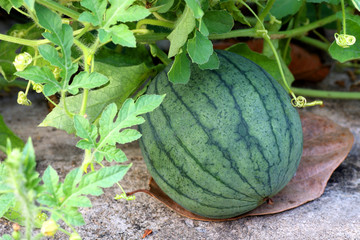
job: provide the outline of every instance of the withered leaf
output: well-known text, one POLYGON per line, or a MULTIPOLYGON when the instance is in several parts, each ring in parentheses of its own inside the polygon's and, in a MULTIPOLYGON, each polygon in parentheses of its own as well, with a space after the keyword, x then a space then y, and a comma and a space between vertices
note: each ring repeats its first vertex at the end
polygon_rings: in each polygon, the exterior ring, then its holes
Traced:
POLYGON ((354 141, 352 133, 346 128, 340 126, 327 118, 307 112, 301 112, 300 115, 303 129, 304 141, 303 155, 298 169, 296 174, 286 187, 275 196, 269 200, 270 204, 264 204, 253 210, 245 214, 236 217, 225 219, 213 219, 200 216, 192 213, 183 208, 167 196, 158 186, 151 177, 149 184, 149 190, 145 189, 140 189, 127 194, 131 195, 138 192, 143 192, 157 199, 170 208, 182 215, 191 219, 207 221, 228 221, 250 216, 255 216, 271 214, 282 212, 299 206, 320 197, 323 193, 327 183, 331 175, 338 166, 343 162, 350 150, 354 141))

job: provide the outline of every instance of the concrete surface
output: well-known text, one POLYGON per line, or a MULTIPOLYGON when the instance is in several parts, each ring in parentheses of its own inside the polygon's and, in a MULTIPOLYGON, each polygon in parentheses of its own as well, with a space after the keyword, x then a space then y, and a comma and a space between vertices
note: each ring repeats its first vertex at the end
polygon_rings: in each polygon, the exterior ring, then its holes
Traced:
MULTIPOLYGON (((136 195, 136 200, 130 202, 113 200, 114 195, 120 191, 115 187, 105 190, 105 195, 98 197, 92 197, 93 209, 82 209, 87 225, 77 228, 83 239, 140 239, 147 228, 154 232, 145 239, 288 239, 360 239, 360 105, 360 101, 334 100, 325 100, 325 108, 315 107, 307 109, 320 115, 326 116, 343 126, 349 127, 355 137, 355 143, 348 157, 334 173, 329 182, 324 194, 318 199, 292 210, 273 215, 257 217, 250 217, 230 222, 204 222, 187 219, 179 215, 145 194, 140 193, 136 195)), ((24 140, 31 136, 35 146, 38 164, 38 169, 41 173, 50 163, 63 178, 69 170, 79 165, 82 158, 82 152, 74 147, 78 139, 54 128, 40 128, 36 127, 47 113, 46 103, 40 95, 31 94, 30 99, 34 102, 31 107, 20 106, 16 104, 16 94, 12 93, 0 97, 0 111, 9 127, 24 140)), ((149 177, 139 149, 137 143, 125 145, 123 149, 130 160, 134 165, 121 183, 127 191, 146 187, 149 177)), ((11 233, 11 224, 4 220, 0 220, 0 234, 11 233)), ((68 239, 61 233, 56 235, 54 239, 68 239)), ((1 160, 5 155, 0 155, 1 160)))

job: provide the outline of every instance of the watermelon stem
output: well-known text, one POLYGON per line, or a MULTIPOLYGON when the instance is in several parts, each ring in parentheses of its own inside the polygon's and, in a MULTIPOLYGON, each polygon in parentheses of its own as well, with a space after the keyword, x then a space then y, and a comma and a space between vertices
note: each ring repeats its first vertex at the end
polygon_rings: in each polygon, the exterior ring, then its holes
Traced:
MULTIPOLYGON (((258 21, 257 25, 256 23, 257 28, 256 33, 266 41, 270 47, 273 53, 277 63, 283 83, 286 89, 292 97, 291 104, 295 107, 301 108, 309 106, 322 105, 323 105, 323 102, 319 100, 308 103, 307 103, 306 99, 302 96, 296 96, 289 86, 285 76, 284 73, 283 68, 282 68, 280 59, 277 52, 263 23, 265 16, 262 16, 262 21, 257 14, 242 0, 239 1, 254 15, 254 16, 258 21)), ((274 1, 269 1, 264 10, 261 14, 266 13, 267 14, 266 10, 269 5, 271 7, 274 1)))

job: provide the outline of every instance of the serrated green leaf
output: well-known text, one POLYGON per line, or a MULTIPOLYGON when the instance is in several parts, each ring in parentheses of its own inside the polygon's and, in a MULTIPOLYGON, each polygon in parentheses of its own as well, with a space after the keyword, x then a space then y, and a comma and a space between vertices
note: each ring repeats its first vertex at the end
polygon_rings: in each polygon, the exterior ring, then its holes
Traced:
POLYGON ((76 190, 76 187, 77 185, 80 181, 83 174, 82 170, 80 168, 76 168, 72 170, 66 175, 63 185, 63 191, 64 193, 67 197, 71 195, 74 190, 76 190))
POLYGON ((62 23, 60 16, 47 8, 37 4, 35 7, 37 16, 39 21, 39 24, 46 29, 50 31, 43 33, 43 36, 60 47, 63 55, 63 59, 64 67, 60 74, 62 78, 61 84, 63 89, 65 89, 69 82, 72 75, 76 72, 78 68, 77 64, 72 64, 71 53, 71 48, 73 44, 73 31, 71 26, 62 23))
POLYGON ((135 103, 135 111, 137 115, 140 115, 145 113, 150 112, 157 108, 161 103, 165 97, 165 95, 159 95, 149 94, 145 94, 147 95, 143 95, 138 98, 135 103))
POLYGON ((20 149, 24 147, 24 142, 9 129, 6 125, 3 119, 2 115, 0 115, 0 150, 4 152, 5 152, 6 147, 7 143, 7 139, 9 139, 13 148, 20 148, 20 149))
POLYGON ((58 189, 59 177, 56 171, 50 166, 48 166, 43 175, 42 179, 44 183, 45 189, 47 192, 55 196, 58 189))
POLYGON ((59 91, 61 91, 62 87, 58 81, 55 78, 52 72, 49 68, 45 67, 31 66, 20 72, 16 72, 15 75, 23 78, 29 80, 33 81, 36 83, 40 83, 45 84, 44 87, 44 93, 47 97, 48 96, 52 95, 59 91))
POLYGON ((88 89, 99 87, 107 83, 109 80, 107 77, 99 73, 95 72, 90 73, 86 72, 82 72, 77 75, 74 78, 71 84, 69 85, 68 90, 70 93, 75 95, 79 92, 79 88, 88 89))
POLYGON ((122 14, 135 0, 124 0, 120 1, 116 0, 109 0, 110 4, 111 4, 110 8, 106 11, 104 23, 102 25, 104 29, 108 28, 112 25, 117 23, 119 18, 122 14))
POLYGON ((168 56, 172 57, 179 53, 180 48, 185 44, 188 38, 188 34, 192 32, 196 25, 194 14, 188 6, 186 6, 183 13, 176 22, 174 30, 166 37, 170 40, 170 46, 168 56))
POLYGON ((202 64, 207 63, 210 57, 213 53, 213 47, 212 43, 208 38, 201 34, 201 32, 197 31, 196 31, 194 36, 193 38, 188 40, 187 47, 187 51, 193 63, 202 64))
POLYGON ((208 62, 199 65, 199 68, 203 70, 209 69, 210 70, 218 69, 220 64, 219 58, 218 57, 215 51, 214 51, 212 55, 210 57, 208 61, 208 62))
POLYGON ((79 212, 77 207, 68 207, 64 209, 63 208, 62 214, 69 223, 74 226, 81 226, 85 224, 84 218, 83 217, 81 213, 79 212))
POLYGON ((172 83, 179 84, 185 84, 189 81, 191 72, 190 67, 190 61, 187 56, 185 52, 183 52, 175 56, 175 59, 168 73, 167 74, 169 79, 172 83))
MULTIPOLYGON (((104 108, 106 106, 110 103, 115 102, 119 107, 132 92, 136 90, 141 83, 148 77, 151 71, 145 64, 123 67, 118 67, 98 62, 95 65, 95 71, 101 73, 109 78, 110 83, 106 86, 97 90, 89 91, 87 109, 86 113, 88 121, 93 122, 98 117, 104 108)), ((53 109, 53 111, 49 113, 40 126, 52 126, 74 134, 75 130, 73 121, 65 112, 60 102, 60 106, 53 109)), ((69 111, 73 112, 77 112, 80 110, 82 98, 82 94, 68 97, 66 99, 69 111)))
POLYGON ((123 22, 129 22, 138 21, 145 18, 150 15, 150 11, 144 7, 142 6, 136 5, 134 5, 126 9, 122 14, 117 17, 118 21, 123 22))
POLYGON ((63 206, 67 206, 68 202, 76 201, 76 198, 81 195, 91 195, 98 196, 103 193, 102 188, 106 188, 110 187, 114 184, 122 179, 131 166, 131 164, 125 166, 119 165, 108 167, 101 168, 100 170, 88 173, 82 177, 77 187, 71 189, 71 194, 64 199, 63 206))
POLYGON ((8 234, 4 234, 0 239, 3 240, 13 240, 13 238, 8 234))
POLYGON ((91 11, 92 12, 86 11, 82 12, 80 15, 78 20, 81 21, 90 22, 93 26, 97 26, 100 25, 103 19, 105 12, 107 4, 107 1, 101 0, 82 0, 80 3, 81 5, 91 11))
POLYGON ((104 156, 108 162, 112 162, 113 160, 119 163, 124 162, 125 162, 128 160, 125 154, 121 149, 117 148, 114 146, 105 146, 100 153, 101 153, 96 159, 98 162, 103 160, 104 156))
POLYGON ((82 138, 84 138, 76 145, 79 147, 87 149, 95 148, 96 146, 96 139, 98 135, 97 131, 97 127, 94 125, 90 125, 89 121, 82 116, 76 115, 74 117, 74 126, 76 131, 76 135, 82 138))
POLYGON ((68 200, 66 205, 72 207, 92 207, 92 206, 91 202, 89 198, 85 196, 78 196, 75 198, 71 198, 69 201, 68 200))
POLYGON ((198 1, 194 0, 185 0, 186 4, 189 6, 193 13, 195 18, 199 19, 200 18, 204 15, 204 13, 199 4, 198 1))
POLYGON ((207 27, 210 34, 221 34, 229 32, 233 27, 234 26, 234 22, 233 18, 227 11, 221 10, 215 10, 213 11, 207 11, 204 16, 203 19, 204 22, 207 27))
POLYGON ((134 35, 132 31, 130 30, 129 30, 128 26, 124 24, 120 24, 112 27, 109 29, 112 41, 116 44, 118 44, 127 47, 136 47, 136 40, 134 35))
POLYGON ((134 129, 126 129, 122 131, 121 131, 119 135, 117 137, 119 138, 114 141, 116 141, 121 144, 123 144, 135 141, 139 139, 142 136, 141 133, 134 129))
MULTIPOLYGON (((113 128, 115 127, 114 119, 118 111, 117 108, 116 104, 112 103, 114 104, 109 104, 104 110, 99 121, 99 126, 100 124, 99 131, 100 135, 103 139, 107 137, 111 132, 112 131, 117 130, 113 128)), ((121 129, 117 129, 118 132, 121 129)))
MULTIPOLYGON (((348 61, 358 59, 360 58, 360 40, 358 39, 357 38, 355 44, 352 45, 347 48, 343 48, 337 45, 335 40, 334 42, 333 42, 328 50, 332 58, 342 63, 348 61)), ((352 20, 348 19, 346 19, 346 26, 347 26, 346 30, 347 34, 349 34, 355 36, 359 36, 360 32, 360 25, 356 22, 352 20)))
POLYGON ((8 194, 1 194, 0 197, 0 218, 4 216, 4 215, 9 209, 13 204, 15 200, 15 198, 14 194, 10 193, 6 193, 8 194))
POLYGON ((51 64, 60 68, 65 68, 65 64, 62 58, 60 57, 56 48, 50 45, 40 45, 38 48, 39 52, 45 60, 46 60, 51 64))

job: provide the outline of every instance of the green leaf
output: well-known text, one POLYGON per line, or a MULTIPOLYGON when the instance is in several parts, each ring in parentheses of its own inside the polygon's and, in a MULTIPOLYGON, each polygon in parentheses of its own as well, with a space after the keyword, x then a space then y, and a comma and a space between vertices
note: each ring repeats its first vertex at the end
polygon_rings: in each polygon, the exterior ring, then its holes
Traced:
MULTIPOLYGON (((348 61, 358 59, 360 58, 360 40, 358 39, 357 39, 354 45, 350 46, 347 48, 343 48, 337 45, 335 40, 334 42, 333 42, 328 50, 332 58, 342 63, 348 61)), ((352 20, 348 19, 346 21, 347 30, 346 28, 347 34, 349 34, 355 36, 360 36, 360 25, 356 22, 352 20)))
POLYGON ((60 47, 62 51, 63 57, 63 66, 64 64, 63 70, 60 75, 62 78, 61 86, 62 84, 62 89, 65 89, 69 81, 71 76, 76 72, 78 68, 77 64, 72 64, 71 53, 71 48, 73 44, 73 32, 72 27, 66 24, 62 24, 60 16, 47 8, 37 4, 35 7, 37 16, 39 21, 39 24, 46 29, 50 31, 43 33, 43 36, 60 47))
POLYGON ((207 11, 204 16, 203 19, 204 22, 207 27, 210 34, 220 34, 229 32, 233 27, 234 26, 234 22, 233 18, 227 11, 221 10, 215 10, 213 11, 207 11))
POLYGON ((125 162, 128 160, 125 154, 121 149, 113 147, 114 146, 106 146, 96 152, 95 157, 97 162, 101 162, 103 160, 104 156, 108 162, 112 162, 113 160, 119 163, 124 162, 125 162))
POLYGON ((311 3, 323 3, 323 2, 331 4, 340 4, 340 0, 306 0, 306 2, 311 3))
POLYGON ((13 240, 13 239, 10 235, 6 234, 4 234, 0 239, 3 240, 13 240))
POLYGON ((138 21, 145 18, 150 15, 150 11, 144 7, 143 6, 135 5, 130 7, 120 15, 117 17, 118 21, 125 22, 129 22, 138 21))
POLYGON ((0 197, 0 218, 4 216, 4 215, 10 208, 13 204, 15 200, 15 198, 14 194, 10 193, 6 193, 8 194, 1 194, 0 197))
POLYGON ((119 144, 123 144, 131 142, 138 140, 141 136, 141 133, 134 129, 126 129, 122 131, 121 131, 119 135, 117 136, 118 138, 118 140, 116 140, 119 144))
POLYGON ((251 27, 251 25, 248 21, 247 19, 241 11, 241 6, 238 6, 236 1, 226 1, 228 2, 221 3, 221 7, 222 6, 227 10, 234 20, 239 22, 250 27, 251 27))
POLYGON ((103 17, 104 16, 107 4, 107 1, 101 0, 82 0, 80 3, 81 5, 91 11, 92 12, 86 11, 82 12, 80 15, 78 20, 81 21, 90 22, 93 26, 97 26, 101 24, 103 17))
POLYGON ((210 57, 213 53, 213 47, 212 42, 198 31, 196 31, 194 36, 193 38, 188 40, 187 46, 187 50, 189 55, 192 60, 193 63, 202 64, 207 63, 210 57))
POLYGON ((198 28, 201 33, 205 36, 207 37, 209 35, 209 31, 202 17, 199 21, 199 24, 198 28))
POLYGON ((55 47, 54 47, 50 45, 40 45, 38 48, 39 52, 45 60, 46 60, 51 64, 60 68, 64 69, 65 67, 64 59, 63 59, 60 57, 58 52, 55 47))
POLYGON ((140 115, 149 112, 151 112, 159 106, 163 100, 165 96, 164 95, 160 95, 146 94, 147 95, 143 95, 138 98, 135 103, 135 111, 137 115, 140 115))
POLYGON ((189 81, 191 72, 190 68, 190 64, 191 64, 189 59, 187 56, 186 52, 183 52, 175 56, 175 59, 168 73, 167 74, 169 79, 172 83, 179 84, 185 84, 189 81))
POLYGON ((119 21, 121 21, 119 19, 121 16, 125 11, 135 0, 124 0, 120 1, 116 0, 109 0, 110 4, 111 4, 110 8, 106 11, 104 23, 102 25, 104 29, 105 29, 115 24, 119 21))
POLYGON ((75 191, 77 185, 81 180, 82 175, 83 173, 81 169, 80 168, 76 168, 72 170, 66 175, 63 185, 63 191, 64 193, 67 197, 71 195, 73 191, 75 191))
POLYGON ((186 6, 183 13, 176 22, 174 30, 169 34, 167 38, 170 40, 170 46, 168 56, 170 57, 174 56, 179 53, 180 48, 185 44, 188 38, 188 34, 192 32, 196 25, 194 14, 188 6, 186 6))
POLYGON ((212 55, 210 57, 208 61, 208 62, 199 65, 199 68, 203 70, 207 69, 211 70, 218 69, 220 64, 219 58, 218 57, 215 51, 214 51, 212 55))
POLYGON ((67 206, 76 207, 92 207, 92 206, 91 202, 89 198, 84 196, 79 196, 75 198, 71 198, 68 202, 67 200, 67 206))
POLYGON ((59 177, 56 171, 50 166, 48 166, 43 175, 42 179, 44 183, 45 189, 46 192, 51 195, 52 198, 57 202, 58 199, 57 194, 59 187, 59 177))
POLYGON ((293 0, 276 0, 270 11, 270 13, 278 19, 281 19, 289 15, 293 15, 298 12, 302 5, 303 1, 293 0))
POLYGON ((76 135, 82 138, 81 143, 80 145, 82 149, 91 149, 96 147, 96 139, 98 135, 97 131, 97 127, 94 125, 90 125, 89 121, 82 116, 76 115, 74 117, 74 126, 76 131, 76 135))
POLYGON ((34 11, 35 0, 24 0, 24 1, 31 11, 34 11))
POLYGON ((82 72, 75 76, 71 84, 68 88, 68 90, 70 93, 75 95, 79 92, 79 88, 88 89, 99 87, 107 83, 109 80, 107 77, 99 73, 93 71, 90 75, 88 72, 82 72))
POLYGON ((45 84, 44 87, 44 93, 47 97, 48 96, 52 95, 59 91, 61 91, 62 87, 58 81, 55 78, 51 70, 47 67, 30 66, 23 71, 21 72, 16 72, 15 75, 23 78, 29 80, 33 81, 36 83, 41 83, 45 84))
POLYGON ((70 207, 70 206, 62 210, 62 213, 67 221, 72 225, 75 226, 81 226, 85 224, 84 218, 83 217, 81 213, 79 212, 77 207, 70 207))
POLYGON ((6 125, 3 119, 2 115, 0 115, 0 150, 5 151, 7 143, 7 139, 9 139, 13 148, 18 148, 22 149, 24 146, 24 142, 11 131, 6 125))
MULTIPOLYGON (((256 63, 264 69, 275 79, 281 84, 283 85, 283 81, 280 73, 278 65, 275 59, 272 59, 262 54, 255 52, 250 49, 246 43, 239 43, 234 45, 227 49, 225 50, 236 53, 251 60, 256 63)), ((292 74, 288 68, 285 64, 283 64, 283 68, 286 80, 287 80, 289 86, 291 86, 291 84, 294 80, 294 78, 292 74)))
MULTIPOLYGON (((109 78, 110 83, 104 87, 99 89, 90 91, 88 97, 87 112, 86 110, 87 118, 91 123, 97 118, 98 118, 104 108, 110 103, 115 102, 118 107, 136 90, 149 75, 151 71, 145 64, 123 67, 118 67, 98 62, 95 65, 95 71, 101 73, 109 78)), ((74 134, 75 130, 73 121, 65 112, 61 103, 58 107, 54 108, 47 116, 39 126, 52 126, 74 134)), ((67 97, 66 100, 69 111, 74 112, 78 112, 80 109, 83 95, 79 93, 79 95, 67 97)))
POLYGON ((10 1, 8 0, 0 0, 0 7, 3 8, 9 15, 11 8, 12 10, 12 5, 10 1))
POLYGON ((150 11, 154 11, 160 13, 164 13, 168 12, 173 5, 174 4, 174 0, 158 0, 152 8, 150 8, 150 11))
POLYGON ((122 24, 111 27, 109 30, 112 40, 115 44, 118 44, 127 47, 136 47, 136 40, 134 35, 132 31, 130 30, 129 30, 128 26, 124 24, 122 24))
POLYGON ((199 19, 200 18, 204 15, 204 13, 199 4, 198 1, 194 0, 185 0, 186 4, 189 6, 193 13, 195 18, 199 19))

